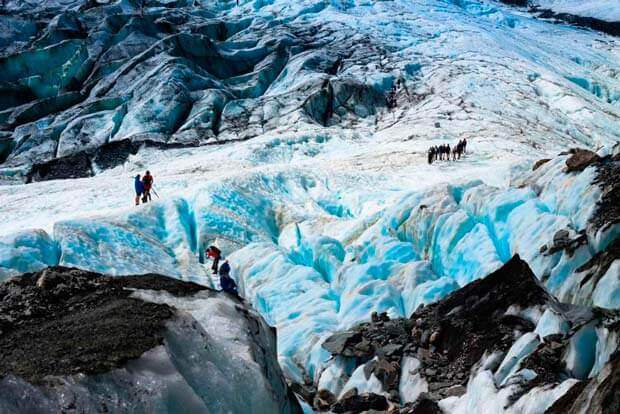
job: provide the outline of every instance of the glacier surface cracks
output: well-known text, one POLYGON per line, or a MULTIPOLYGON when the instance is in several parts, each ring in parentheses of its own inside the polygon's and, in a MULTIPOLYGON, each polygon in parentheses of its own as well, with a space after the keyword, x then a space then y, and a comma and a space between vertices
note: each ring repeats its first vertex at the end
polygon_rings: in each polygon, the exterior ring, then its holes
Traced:
MULTIPOLYGON (((114 275, 158 273, 217 287, 203 264, 205 247, 216 242, 229 260, 243 295, 277 332, 278 359, 289 382, 309 382, 337 394, 352 387, 381 394, 385 389, 321 347, 327 338, 384 312, 391 318, 404 317, 489 274, 518 254, 552 295, 563 303, 620 309, 619 223, 617 215, 597 220, 609 208, 609 192, 617 192, 617 142, 620 137, 620 47, 615 37, 535 19, 525 12, 485 1, 258 1, 233 2, 158 2, 139 14, 132 2, 50 2, 45 6, 18 9, 21 2, 7 1, 10 13, 1 16, 3 26, 20 24, 23 30, 3 33, 0 151, 0 275, 2 279, 58 264, 114 275), (134 209, 130 177, 147 168, 154 172, 161 200, 134 209), (454 142, 468 139, 469 154, 457 162, 426 164, 426 149, 432 145, 454 142), (570 154, 556 155, 572 147, 590 148, 606 159, 578 171, 564 172, 570 154), (397 84, 397 108, 387 108, 384 95, 397 84), (534 160, 551 158, 533 171, 534 160)), ((516 340, 494 374, 483 366, 470 380, 466 397, 441 405, 448 412, 482 408, 486 399, 503 408, 512 391, 501 387, 521 373, 518 366, 546 334, 562 332, 565 321, 550 311, 530 317, 537 329, 516 340)), ((566 362, 579 379, 600 374, 619 339, 612 329, 592 324, 573 340, 566 362)), ((513 409, 541 413, 577 381, 572 378, 552 388, 533 388, 513 409)), ((401 395, 419 395, 426 385, 412 373, 401 395)), ((415 373, 415 360, 405 363, 415 373)))

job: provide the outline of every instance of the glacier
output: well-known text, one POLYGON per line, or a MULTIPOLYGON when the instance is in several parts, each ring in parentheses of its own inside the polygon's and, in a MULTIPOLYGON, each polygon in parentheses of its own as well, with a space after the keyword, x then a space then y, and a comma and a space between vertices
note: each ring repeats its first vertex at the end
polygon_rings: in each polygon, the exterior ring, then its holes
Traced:
MULTIPOLYGON (((389 319, 405 318, 501 268, 516 255, 525 261, 545 289, 562 304, 614 313, 620 308, 620 223, 616 206, 620 165, 620 42, 610 34, 545 20, 528 10, 490 1, 253 0, 249 1, 144 1, 144 8, 129 0, 22 2, 7 0, 0 21, 0 68, 0 281, 58 264, 115 276, 158 273, 216 288, 219 282, 210 273, 204 248, 215 243, 229 260, 241 294, 277 333, 277 359, 288 382, 327 391, 339 398, 351 390, 392 398, 376 376, 365 375, 371 362, 356 363, 330 354, 323 346, 326 339, 384 313, 389 319), (152 170, 159 199, 134 208, 131 177, 147 169, 152 170), (469 151, 458 162, 425 162, 429 145, 453 144, 466 137, 469 151), (592 151, 592 161, 581 164, 573 147, 592 151), (397 106, 388 108, 385 97, 394 87, 397 106)), ((530 321, 533 328, 515 339, 505 355, 487 355, 460 389, 438 402, 443 412, 545 412, 577 385, 603 383, 618 342, 618 332, 595 317, 574 333, 575 311, 550 307, 510 310, 509 315, 530 321), (534 387, 507 409, 508 400, 536 374, 521 365, 552 335, 571 337, 564 363, 569 374, 553 387, 534 387)), ((604 0, 585 2, 539 0, 531 4, 565 13, 617 22, 617 6, 604 0)), ((432 391, 414 357, 405 357, 399 371, 398 399, 413 404, 432 391)), ((195 304, 194 317, 209 324, 208 305, 195 304)), ((249 407, 230 406, 234 413, 249 407)))

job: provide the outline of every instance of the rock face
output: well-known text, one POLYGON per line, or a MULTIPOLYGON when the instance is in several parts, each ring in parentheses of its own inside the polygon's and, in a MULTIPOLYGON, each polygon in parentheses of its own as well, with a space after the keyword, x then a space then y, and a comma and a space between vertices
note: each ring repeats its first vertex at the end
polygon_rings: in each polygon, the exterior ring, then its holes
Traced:
MULTIPOLYGON (((547 293, 524 261, 515 256, 497 271, 454 292, 441 301, 421 308, 408 319, 386 319, 384 315, 375 316, 372 322, 364 323, 344 333, 337 333, 326 340, 323 346, 336 357, 363 368, 368 384, 376 380, 391 403, 401 407, 401 412, 439 412, 437 404, 458 411, 459 404, 479 404, 466 401, 475 397, 477 382, 481 376, 490 375, 495 385, 507 389, 507 397, 502 403, 505 409, 514 406, 516 412, 527 405, 527 400, 542 389, 556 386, 569 378, 586 382, 572 381, 582 394, 572 390, 559 404, 563 407, 574 406, 573 410, 551 412, 581 412, 578 407, 603 407, 602 400, 614 403, 616 398, 610 390, 618 375, 617 350, 620 313, 561 304, 547 293), (595 348, 603 352, 593 361, 595 348)), ((331 406, 333 410, 349 403, 352 396, 345 393, 331 406)), ((359 380, 354 373, 350 380, 359 386, 359 380)))
POLYGON ((0 412, 133 412, 137 409, 158 412, 299 412, 298 403, 285 384, 276 359, 274 333, 258 316, 235 298, 213 292, 199 285, 157 275, 110 277, 75 269, 55 267, 11 279, 0 286, 0 412), (232 398, 244 386, 252 396, 244 399, 232 398))
MULTIPOLYGON (((363 79, 337 75, 387 54, 376 44, 358 37, 343 25, 335 22, 322 29, 297 23, 291 18, 269 21, 257 16, 228 19, 224 14, 231 6, 225 2, 195 1, 160 2, 148 0, 138 2, 84 1, 34 4, 6 1, 0 23, 20 26, 26 33, 9 31, 0 39, 8 47, 0 58, 0 159, 4 168, 32 181, 90 176, 94 170, 109 167, 101 158, 101 148, 122 141, 163 147, 192 146, 250 138, 281 126, 290 126, 300 121, 312 125, 328 126, 370 116, 385 105, 385 93, 391 85, 368 83, 363 79)), ((315 8, 300 10, 299 15, 320 11, 326 4, 317 3, 315 8)), ((125 156, 132 149, 124 146, 125 156)))
POLYGON ((595 163, 599 160, 599 156, 595 153, 589 150, 583 149, 574 149, 570 151, 571 156, 567 159, 566 164, 567 167, 566 172, 583 171, 587 167, 595 163))
POLYGON ((563 396, 554 403, 544 414, 578 413, 585 413, 608 414, 620 412, 620 394, 618 391, 620 388, 620 354, 616 353, 611 357, 610 362, 605 366, 597 376, 593 378, 575 385, 563 396))

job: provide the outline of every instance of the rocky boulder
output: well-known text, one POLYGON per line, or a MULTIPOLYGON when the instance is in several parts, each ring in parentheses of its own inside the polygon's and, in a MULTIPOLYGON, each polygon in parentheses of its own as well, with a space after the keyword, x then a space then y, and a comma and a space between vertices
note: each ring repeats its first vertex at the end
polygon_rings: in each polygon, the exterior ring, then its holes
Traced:
MULTIPOLYGON (((615 401, 608 389, 615 378, 618 364, 609 353, 618 348, 617 336, 620 331, 620 312, 560 303, 546 291, 524 261, 516 255, 497 271, 454 292, 436 303, 421 307, 408 319, 390 319, 383 315, 374 315, 371 322, 361 324, 345 333, 336 333, 325 341, 324 347, 340 359, 363 369, 368 386, 389 396, 389 402, 399 407, 401 413, 440 413, 438 402, 468 400, 472 379, 481 372, 489 372, 497 388, 510 387, 506 405, 519 404, 520 399, 553 387, 571 377, 581 388, 586 380, 589 393, 596 386, 600 394, 597 404, 604 399, 615 401), (599 350, 599 362, 590 359, 599 350), (597 375, 598 380, 588 380, 588 375, 597 375), (367 352, 358 352, 362 342, 367 352), (612 361, 603 366, 608 358, 612 361)), ((351 398, 346 392, 331 409, 351 398)), ((578 403, 572 390, 572 399, 561 406, 578 403)), ((567 237, 560 233, 556 238, 559 245, 567 237)), ((600 266, 608 265, 609 260, 602 258, 600 266)), ((355 384, 361 382, 358 375, 355 384)))
POLYGON ((566 172, 583 171, 584 169, 598 161, 600 157, 597 154, 590 150, 577 148, 578 149, 571 149, 569 153, 572 155, 566 160, 566 172))
POLYGON ((274 333, 258 315, 237 298, 212 291, 202 286, 154 274, 141 276, 109 277, 76 269, 55 267, 16 277, 0 285, 0 411, 5 412, 159 412, 180 406, 184 412, 301 412, 297 400, 287 386, 277 362, 274 333), (241 393, 247 397, 233 398, 241 393))

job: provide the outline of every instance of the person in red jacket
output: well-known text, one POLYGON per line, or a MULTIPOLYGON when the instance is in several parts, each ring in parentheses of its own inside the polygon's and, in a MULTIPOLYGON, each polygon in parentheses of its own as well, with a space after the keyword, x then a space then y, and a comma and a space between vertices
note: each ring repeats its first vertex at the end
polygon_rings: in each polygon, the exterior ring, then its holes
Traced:
POLYGON ((218 268, 219 262, 221 258, 221 251, 216 247, 212 245, 207 248, 205 252, 207 256, 208 257, 213 259, 213 263, 211 269, 212 269, 214 274, 218 274, 218 268))
POLYGON ((145 174, 142 179, 143 187, 144 191, 142 199, 143 203, 146 203, 147 201, 151 201, 151 196, 150 191, 152 187, 153 183, 153 176, 149 173, 151 172, 147 170, 145 174))

